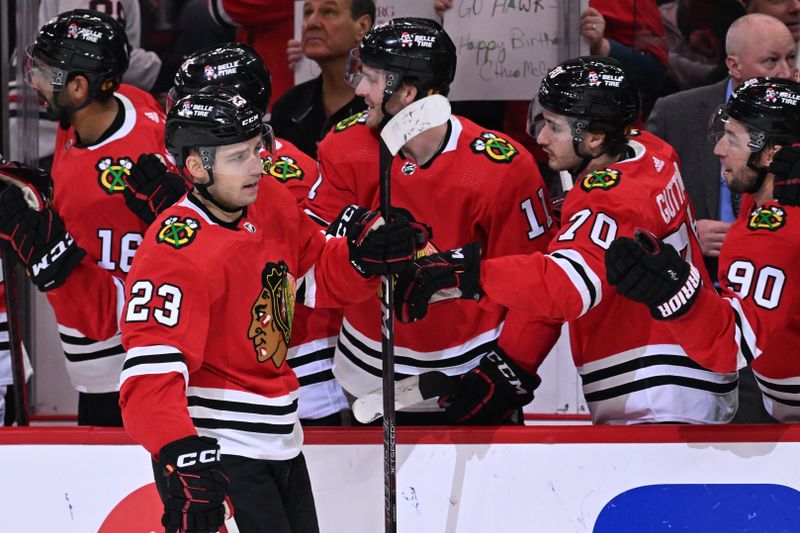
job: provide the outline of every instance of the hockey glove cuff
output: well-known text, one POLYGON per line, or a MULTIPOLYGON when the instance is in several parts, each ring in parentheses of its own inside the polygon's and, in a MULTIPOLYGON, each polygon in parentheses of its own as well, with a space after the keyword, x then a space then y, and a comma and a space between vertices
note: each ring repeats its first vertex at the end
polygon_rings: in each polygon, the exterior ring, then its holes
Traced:
POLYGON ((13 161, 0 164, 0 181, 5 185, 11 185, 19 188, 22 192, 25 200, 29 207, 37 211, 42 211, 51 200, 53 184, 50 174, 43 170, 25 165, 18 162, 13 161))
POLYGON ((630 299, 647 305, 653 317, 658 320, 667 320, 676 318, 686 313, 697 298, 702 281, 698 269, 682 259, 672 246, 667 245, 648 232, 637 230, 634 239, 622 237, 615 240, 605 253, 606 278, 610 284, 616 286, 617 292, 630 299))

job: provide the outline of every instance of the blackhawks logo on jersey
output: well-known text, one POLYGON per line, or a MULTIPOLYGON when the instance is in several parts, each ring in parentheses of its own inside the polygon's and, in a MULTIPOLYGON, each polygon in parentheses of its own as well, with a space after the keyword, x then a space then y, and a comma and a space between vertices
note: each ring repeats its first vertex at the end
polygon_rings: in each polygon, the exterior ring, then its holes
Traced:
POLYGON ((336 133, 343 131, 357 124, 364 124, 367 119, 367 111, 363 111, 361 112, 346 118, 340 121, 334 126, 333 131, 336 133))
POLYGON ((273 162, 271 161, 265 162, 266 169, 265 171, 279 181, 284 183, 292 179, 302 180, 305 174, 303 170, 294 159, 288 156, 281 155, 273 162))
POLYGON ((113 158, 109 157, 102 157, 95 166, 99 172, 98 179, 101 188, 109 194, 121 192, 127 187, 124 177, 130 175, 130 169, 132 168, 133 162, 129 157, 121 157, 115 162, 113 158))
POLYGON ((750 215, 747 224, 747 228, 751 230, 762 230, 775 231, 786 225, 787 212, 779 206, 773 205, 756 208, 750 215))
POLYGON ((258 363, 264 363, 271 359, 276 368, 280 367, 285 361, 291 336, 295 302, 295 290, 296 286, 294 277, 289 273, 287 265, 282 260, 277 263, 267 262, 262 272, 261 278, 262 288, 251 309, 251 322, 248 332, 248 338, 252 341, 258 363))
POLYGON ((176 249, 182 248, 190 244, 194 239, 198 230, 200 229, 200 225, 198 221, 188 217, 183 219, 173 216, 164 220, 161 227, 156 236, 157 242, 169 245, 176 249))
POLYGON ((587 192, 595 189, 606 190, 613 188, 619 183, 621 175, 620 171, 613 169, 606 168, 604 169, 595 171, 585 176, 580 183, 582 189, 587 192))
POLYGON ((519 154, 519 150, 506 139, 489 132, 483 132, 479 137, 473 140, 470 146, 474 153, 483 153, 491 160, 498 163, 510 163, 515 156, 519 154))

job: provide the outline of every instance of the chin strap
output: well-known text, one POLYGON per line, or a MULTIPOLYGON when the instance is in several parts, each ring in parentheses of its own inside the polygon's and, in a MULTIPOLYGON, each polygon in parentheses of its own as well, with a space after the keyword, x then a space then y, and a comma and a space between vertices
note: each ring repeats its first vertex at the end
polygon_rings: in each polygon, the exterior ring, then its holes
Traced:
POLYGON ((741 192, 753 194, 759 191, 763 185, 769 171, 768 167, 760 167, 756 165, 756 159, 761 153, 763 149, 757 152, 753 152, 748 159, 747 163, 747 167, 756 172, 757 178, 753 185, 748 189, 741 192))
POLYGON ((208 190, 209 184, 196 184, 195 187, 203 198, 213 204, 214 206, 227 213, 235 214, 240 212, 243 208, 240 207, 236 208, 232 208, 221 203, 213 197, 213 196, 208 190))

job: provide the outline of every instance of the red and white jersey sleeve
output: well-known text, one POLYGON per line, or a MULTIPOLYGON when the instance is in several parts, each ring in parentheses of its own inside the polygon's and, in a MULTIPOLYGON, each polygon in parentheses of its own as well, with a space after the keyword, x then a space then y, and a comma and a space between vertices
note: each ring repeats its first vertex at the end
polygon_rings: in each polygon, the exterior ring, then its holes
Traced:
POLYGON ((109 392, 117 390, 124 354, 114 323, 121 307, 120 291, 146 226, 125 204, 122 192, 126 185, 123 176, 129 173, 132 164, 144 153, 166 154, 163 134, 165 121, 163 110, 150 95, 136 88, 123 84, 115 94, 123 109, 115 121, 113 132, 91 145, 81 144, 73 128, 59 131, 52 170, 54 185, 54 205, 77 244, 87 251, 86 257, 64 286, 47 294, 55 311, 69 375, 75 388, 82 392, 109 392))
POLYGON ((722 296, 706 285, 688 313, 668 323, 691 357, 706 367, 722 372, 728 372, 751 364, 764 397, 764 403, 769 413, 779 421, 787 423, 800 421, 800 362, 793 355, 794 347, 800 345, 800 282, 797 278, 797 266, 800 262, 800 208, 772 202, 752 210, 746 219, 739 218, 730 229, 720 254, 719 273, 722 296))
POLYGON ((691 204, 685 193, 674 151, 660 139, 643 132, 628 141, 633 153, 628 158, 580 178, 566 198, 563 208, 562 227, 546 254, 515 255, 482 262, 481 283, 489 302, 535 316, 569 322, 573 357, 584 384, 584 393, 595 423, 683 422, 696 423, 724 422, 734 415, 736 404, 736 374, 713 374, 691 360, 666 325, 652 319, 646 307, 622 297, 606 282, 604 252, 618 236, 632 236, 637 228, 648 230, 674 247, 701 270, 704 282, 710 284, 702 263, 691 204))

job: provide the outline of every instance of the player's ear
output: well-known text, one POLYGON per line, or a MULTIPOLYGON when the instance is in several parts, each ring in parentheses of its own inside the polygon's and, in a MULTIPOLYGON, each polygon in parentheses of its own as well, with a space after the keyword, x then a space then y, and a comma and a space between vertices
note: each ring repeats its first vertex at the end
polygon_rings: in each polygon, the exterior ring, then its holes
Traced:
POLYGON ((781 149, 782 145, 773 145, 763 150, 761 158, 762 159, 761 163, 764 167, 768 167, 771 163, 776 153, 781 149))
POLYGON ((588 131, 584 133, 584 140, 591 154, 600 153, 604 147, 606 135, 604 132, 594 132, 588 131))
POLYGON ((725 59, 726 66, 730 75, 735 79, 740 80, 742 79, 741 70, 739 64, 738 57, 734 55, 728 55, 725 59))
POLYGON ((193 152, 187 156, 185 162, 186 168, 191 175, 194 182, 200 184, 208 182, 209 178, 207 170, 204 168, 202 160, 199 154, 193 152))
POLYGON ((70 98, 74 102, 81 102, 89 97, 89 80, 84 76, 79 74, 72 77, 65 86, 70 98))

